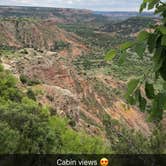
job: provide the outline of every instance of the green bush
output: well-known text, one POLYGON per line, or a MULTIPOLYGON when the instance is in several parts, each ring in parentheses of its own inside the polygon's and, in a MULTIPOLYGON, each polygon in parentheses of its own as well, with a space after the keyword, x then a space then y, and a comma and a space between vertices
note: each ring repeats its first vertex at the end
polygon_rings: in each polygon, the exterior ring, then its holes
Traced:
POLYGON ((55 42, 55 43, 53 47, 52 51, 61 50, 65 48, 69 48, 69 46, 70 44, 62 41, 59 41, 55 42))
POLYGON ((35 94, 32 89, 28 89, 27 94, 28 97, 33 100, 36 101, 36 97, 35 94))
POLYGON ((30 79, 28 76, 21 74, 20 77, 20 81, 24 84, 31 86, 36 85, 42 83, 38 80, 34 79, 30 79))
POLYGON ((56 116, 52 116, 49 108, 42 106, 35 101, 35 95, 31 89, 28 90, 27 94, 25 94, 17 88, 16 79, 8 72, 4 71, 0 73, 0 145, 0 154, 16 154, 14 153, 23 154, 54 154, 79 153, 77 154, 88 153, 94 154, 102 153, 106 153, 110 152, 107 147, 100 138, 97 138, 89 136, 84 133, 79 133, 75 131, 68 127, 68 121, 56 116))
POLYGON ((8 154, 8 153, 12 154, 16 151, 15 150, 19 145, 20 136, 18 131, 11 128, 6 122, 0 121, 0 145, 1 143, 0 150, 0 154, 8 154))

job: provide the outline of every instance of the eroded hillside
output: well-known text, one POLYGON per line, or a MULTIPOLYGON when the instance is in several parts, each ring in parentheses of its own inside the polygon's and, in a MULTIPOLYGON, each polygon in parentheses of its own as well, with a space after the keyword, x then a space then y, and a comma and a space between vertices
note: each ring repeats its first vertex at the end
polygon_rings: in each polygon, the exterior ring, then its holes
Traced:
MULTIPOLYGON (((40 105, 48 105, 51 109, 51 114, 66 117, 69 121, 69 126, 78 131, 84 131, 91 135, 98 135, 108 139, 114 135, 116 141, 119 137, 119 135, 123 135, 121 131, 125 129, 139 131, 145 136, 149 136, 152 130, 153 124, 147 121, 148 116, 144 113, 139 111, 137 107, 132 107, 126 104, 124 97, 121 93, 125 91, 126 78, 135 74, 131 69, 133 64, 138 64, 138 72, 143 65, 138 62, 137 58, 130 58, 124 66, 118 67, 116 62, 108 64, 102 59, 106 48, 115 47, 124 40, 123 36, 119 37, 125 28, 130 29, 132 25, 127 27, 125 23, 120 23, 117 31, 115 33, 115 24, 113 24, 113 30, 106 32, 96 31, 97 26, 90 30, 85 26, 78 24, 67 24, 63 21, 61 25, 57 25, 57 18, 51 16, 51 18, 44 19, 22 18, 12 19, 14 18, 1 19, 0 26, 0 31, 1 61, 5 68, 10 71, 20 80, 18 85, 22 90, 26 92, 30 89, 35 94, 37 101, 40 105)), ((143 25, 141 21, 139 29, 135 28, 132 32, 137 33, 143 25)), ((126 35, 130 36, 130 30, 126 35)))
POLYGON ((66 49, 70 50, 71 54, 71 55, 76 54, 76 55, 81 54, 87 49, 86 46, 81 43, 81 38, 76 35, 72 33, 67 32, 57 27, 55 21, 51 19, 52 20, 46 20, 40 21, 42 20, 24 19, 2 19, 0 23, 0 38, 1 36, 0 44, 2 48, 9 47, 15 49, 27 47, 29 48, 33 48, 37 50, 42 50, 40 51, 46 50, 57 51, 66 49))
POLYGON ((20 83, 20 85, 23 89, 32 88, 36 94, 39 102, 43 105, 45 104, 50 106, 53 110, 53 114, 57 114, 61 116, 66 117, 70 119, 70 125, 77 130, 82 130, 88 132, 89 134, 106 136, 104 121, 104 116, 109 116, 113 121, 117 121, 118 124, 114 126, 116 130, 116 126, 122 127, 123 125, 127 126, 131 129, 133 128, 139 131, 139 130, 146 135, 150 133, 150 129, 148 124, 146 121, 146 115, 140 112, 135 108, 131 108, 126 105, 121 99, 116 96, 114 91, 117 89, 124 88, 124 83, 113 79, 111 76, 103 76, 101 75, 90 77, 84 75, 80 75, 72 65, 70 61, 70 57, 62 57, 61 52, 57 53, 51 52, 46 51, 42 53, 34 50, 35 49, 24 49, 29 53, 25 54, 23 53, 25 52, 19 51, 13 55, 12 59, 6 58, 2 58, 3 63, 6 68, 11 70, 17 78, 24 77, 33 82, 38 84, 29 84, 26 82, 20 83))

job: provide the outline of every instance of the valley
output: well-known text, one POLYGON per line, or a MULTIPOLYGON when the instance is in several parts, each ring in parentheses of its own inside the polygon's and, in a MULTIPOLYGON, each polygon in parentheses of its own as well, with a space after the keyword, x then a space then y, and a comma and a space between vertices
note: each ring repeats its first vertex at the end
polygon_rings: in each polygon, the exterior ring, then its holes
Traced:
MULTIPOLYGON (((3 103, 8 111, 0 113, 0 122, 6 120, 11 129, 20 134, 20 136, 23 140, 22 130, 26 135, 26 129, 33 125, 35 117, 44 127, 47 122, 50 126, 59 132, 59 141, 63 141, 61 151, 48 147, 43 150, 42 146, 48 145, 52 146, 50 142, 52 141, 56 148, 57 143, 52 140, 47 142, 41 146, 37 146, 31 147, 31 140, 27 140, 29 147, 20 150, 16 147, 12 147, 12 153, 83 153, 115 153, 122 154, 126 153, 137 154, 165 153, 165 117, 160 124, 160 128, 150 119, 148 114, 140 111, 138 105, 132 106, 127 103, 125 96, 127 82, 130 78, 142 75, 152 64, 150 55, 143 58, 137 55, 137 50, 130 50, 126 59, 123 59, 121 53, 111 62, 105 61, 104 57, 107 51, 111 48, 116 48, 125 41, 133 41, 138 33, 143 29, 147 29, 148 25, 153 25, 161 20, 157 17, 143 15, 128 13, 125 17, 121 18, 121 13, 115 14, 107 14, 95 13, 89 10, 85 10, 25 7, 14 7, 0 6, 0 55, 1 63, 4 69, 0 72, 3 77, 4 81, 0 82, 1 93, 0 102, 3 111, 3 103), (5 86, 11 86, 10 83, 6 85, 4 76, 6 72, 12 74, 17 80, 13 87, 17 91, 21 91, 22 95, 18 100, 11 98, 5 90, 5 86), (20 118, 17 122, 23 124, 24 130, 18 127, 12 128, 10 123, 10 110, 13 104, 19 106, 23 105, 25 114, 24 116, 19 112, 20 118), (28 123, 21 123, 20 121, 28 116, 28 112, 26 112, 26 106, 32 116, 32 120, 24 120, 28 123), (80 146, 79 139, 86 139, 87 143, 83 143, 79 152, 76 147, 80 146), (93 142, 94 140, 98 143, 98 150, 93 143, 90 148, 85 148, 93 142), (73 137, 77 138, 76 145, 71 141, 73 137), (155 143, 158 138, 159 146, 155 143), (42 111, 48 108, 43 115, 42 111), (64 125, 61 119, 65 119, 64 125), (102 148, 102 142, 106 142, 102 148), (28 101, 30 104, 31 108, 28 107, 28 101), (36 109, 40 113, 35 113, 36 109), (121 64, 119 61, 125 61, 121 64), (26 100, 23 98, 30 98, 26 100)), ((52 129, 50 129, 50 138, 54 138, 52 129)), ((34 124, 34 133, 39 131, 39 137, 41 131, 36 129, 34 124)), ((17 117, 17 111, 13 109, 13 114, 17 117)), ((42 131, 43 139, 45 130, 42 131)), ((15 140, 18 144, 19 137, 15 140)), ((13 89, 10 93, 16 93, 13 89)), ((32 137, 36 142, 39 140, 32 137)), ((160 82, 157 87, 160 88, 160 82)), ((25 135, 26 139, 29 136, 25 135)), ((3 148, 0 152, 2 154, 3 148)))

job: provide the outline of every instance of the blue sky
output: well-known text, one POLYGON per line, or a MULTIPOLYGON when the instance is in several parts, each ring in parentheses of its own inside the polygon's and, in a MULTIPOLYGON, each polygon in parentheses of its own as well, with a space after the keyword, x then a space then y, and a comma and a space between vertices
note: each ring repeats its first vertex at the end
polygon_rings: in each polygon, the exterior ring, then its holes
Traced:
POLYGON ((75 8, 88 9, 102 11, 138 11, 140 3, 143 1, 141 0, 0 0, 0 5, 4 5, 19 6, 39 6, 58 7, 71 8, 75 8))

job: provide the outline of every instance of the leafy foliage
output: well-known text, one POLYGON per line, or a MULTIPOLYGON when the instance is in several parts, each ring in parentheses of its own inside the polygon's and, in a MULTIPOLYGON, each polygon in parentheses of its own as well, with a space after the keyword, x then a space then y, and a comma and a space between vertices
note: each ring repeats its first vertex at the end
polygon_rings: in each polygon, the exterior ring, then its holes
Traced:
POLYGON ((153 86, 154 85, 148 82, 146 82, 145 85, 145 89, 146 95, 149 99, 153 99, 155 95, 155 91, 153 86))
POLYGON ((140 12, 141 12, 145 9, 149 10, 154 9, 154 14, 158 14, 162 17, 161 22, 160 24, 153 25, 150 29, 149 31, 141 31, 134 42, 127 42, 123 44, 119 47, 121 51, 124 51, 129 52, 129 50, 133 47, 135 47, 136 51, 136 52, 141 58, 150 54, 153 62, 152 68, 148 69, 148 73, 147 71, 139 80, 139 82, 136 78, 135 80, 131 79, 128 84, 128 90, 126 96, 130 104, 134 104, 139 103, 140 108, 141 110, 145 110, 149 112, 153 120, 159 121, 162 119, 163 113, 165 109, 164 106, 166 102, 166 100, 163 100, 163 99, 165 95, 165 89, 161 89, 160 91, 155 90, 154 85, 157 79, 162 78, 164 83, 165 80, 166 82, 166 55, 165 57, 166 51, 166 16, 166 3, 159 0, 143 0, 143 2, 140 8, 140 12), (149 81, 148 79, 155 80, 151 83, 147 82, 149 81), (144 95, 143 90, 144 88, 145 93, 144 95))
POLYGON ((116 53, 116 51, 114 50, 112 50, 108 52, 105 57, 105 60, 109 61, 113 59, 115 57, 116 53))

